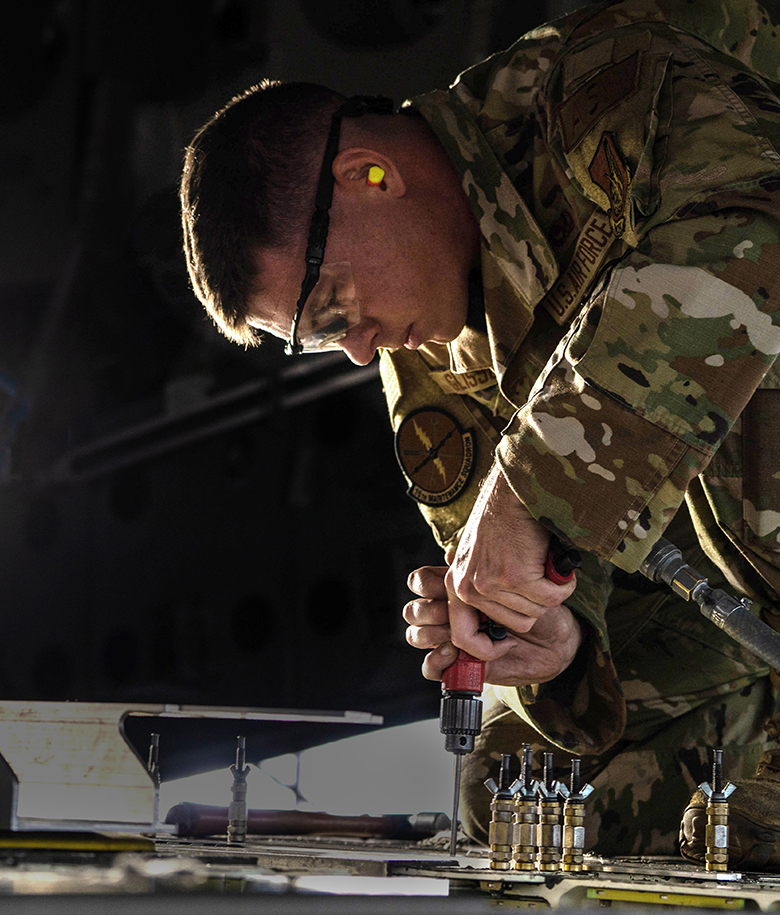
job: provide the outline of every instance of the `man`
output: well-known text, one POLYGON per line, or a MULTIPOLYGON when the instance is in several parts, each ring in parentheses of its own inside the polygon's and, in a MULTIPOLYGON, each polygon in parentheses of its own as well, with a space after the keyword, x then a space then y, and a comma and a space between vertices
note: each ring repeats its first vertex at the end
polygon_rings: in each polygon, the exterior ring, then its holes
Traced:
MULTIPOLYGON (((749 596, 766 619, 776 624, 780 589, 780 466, 777 391, 780 163, 779 22, 751 0, 676 5, 655 0, 623 0, 588 8, 539 30, 461 76, 448 92, 435 92, 392 114, 383 100, 345 100, 320 86, 263 84, 233 102, 204 127, 188 150, 181 192, 186 254, 195 291, 224 333, 246 346, 265 331, 289 340, 290 351, 338 347, 363 365, 378 352, 400 463, 448 563, 412 573, 409 584, 418 597, 405 607, 409 643, 426 650, 424 674, 437 680, 461 647, 487 661, 484 730, 465 771, 464 824, 484 842, 489 797, 480 784, 502 752, 518 752, 523 741, 552 749, 561 765, 577 753, 595 789, 589 810, 591 843, 603 854, 672 853, 681 809, 707 771, 708 747, 723 745, 729 779, 751 776, 765 746, 764 722, 776 737, 775 705, 765 666, 678 599, 635 573, 662 532, 711 580, 749 596), (544 575, 552 534, 579 547, 585 559, 575 581, 557 585, 544 575), (509 638, 495 643, 479 630, 479 612, 507 627, 509 638)), ((780 866, 770 835, 780 817, 780 752, 764 756, 760 778, 743 783, 736 836, 744 865, 780 866)), ((683 852, 702 857, 701 797, 685 813, 683 852)))

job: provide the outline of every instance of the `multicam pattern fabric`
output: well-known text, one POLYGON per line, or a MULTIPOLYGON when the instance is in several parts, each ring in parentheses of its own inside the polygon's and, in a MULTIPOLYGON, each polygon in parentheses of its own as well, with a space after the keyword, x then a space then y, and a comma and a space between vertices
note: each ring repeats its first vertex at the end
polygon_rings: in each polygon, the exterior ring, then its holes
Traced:
MULTIPOLYGON (((591 557, 569 605, 589 623, 588 660, 578 680, 523 690, 499 689, 500 697, 555 745, 601 754, 621 738, 632 707, 649 709, 650 694, 630 698, 612 657, 608 608, 615 571, 634 572, 685 501, 705 554, 725 570, 730 584, 759 602, 768 619, 780 619, 780 376, 772 366, 780 348, 780 16, 749 0, 704 0, 684 5, 668 0, 624 0, 590 7, 529 34, 508 50, 465 72, 451 88, 412 100, 447 149, 480 224, 486 329, 468 327, 452 344, 382 353, 381 368, 393 426, 414 408, 439 405, 476 433, 476 473, 457 501, 440 508, 421 508, 442 546, 455 543, 474 502, 480 481, 495 458, 517 495, 548 528, 563 534, 591 557)), ((634 677, 655 690, 660 718, 682 714, 666 701, 675 672, 658 659, 654 673, 648 659, 634 677)), ((754 679, 762 673, 756 668, 735 675, 754 679)))

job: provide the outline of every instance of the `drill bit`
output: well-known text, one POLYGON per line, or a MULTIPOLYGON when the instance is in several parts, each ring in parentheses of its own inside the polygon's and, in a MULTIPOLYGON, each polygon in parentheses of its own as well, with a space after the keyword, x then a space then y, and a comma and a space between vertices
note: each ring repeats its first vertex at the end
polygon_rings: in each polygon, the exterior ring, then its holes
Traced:
POLYGON ((454 760, 454 792, 451 823, 450 848, 450 856, 453 857, 456 855, 460 791, 462 760, 462 754, 456 754, 454 760))

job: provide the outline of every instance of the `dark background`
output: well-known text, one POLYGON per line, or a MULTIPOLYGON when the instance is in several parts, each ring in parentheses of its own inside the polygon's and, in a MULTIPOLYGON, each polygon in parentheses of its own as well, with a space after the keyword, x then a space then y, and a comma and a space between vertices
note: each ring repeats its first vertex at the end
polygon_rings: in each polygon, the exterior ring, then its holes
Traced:
POLYGON ((382 92, 396 99, 447 85, 458 72, 541 22, 583 3, 509 0, 215 0, 112 2, 108 0, 33 1, 9 6, 0 41, 0 596, 0 698, 141 701, 298 708, 354 708, 384 714, 389 724, 437 715, 438 689, 419 675, 420 654, 405 645, 400 610, 407 598, 406 573, 440 555, 397 469, 376 366, 358 369, 339 355, 287 361, 276 340, 248 353, 220 338, 189 290, 182 256, 175 189, 183 148, 200 124, 235 93, 265 77, 320 80, 343 92, 382 92))

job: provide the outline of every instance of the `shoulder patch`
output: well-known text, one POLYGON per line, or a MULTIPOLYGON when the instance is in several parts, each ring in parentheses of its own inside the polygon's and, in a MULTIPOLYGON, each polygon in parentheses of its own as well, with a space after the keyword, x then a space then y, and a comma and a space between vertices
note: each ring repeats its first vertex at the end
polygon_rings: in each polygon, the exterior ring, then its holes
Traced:
POLYGON ((611 132, 604 132, 589 167, 589 173, 592 179, 605 193, 609 202, 609 218, 614 236, 619 237, 624 233, 630 175, 628 166, 620 151, 614 136, 611 132))
POLYGON ((443 506, 453 501, 467 485, 475 465, 474 438, 471 430, 463 430, 452 415, 441 409, 432 407, 415 410, 403 419, 395 435, 395 448, 397 460, 410 484, 408 494, 417 501, 430 506, 443 506))
POLYGON ((568 152, 577 145, 587 132, 605 112, 634 93, 638 87, 639 55, 638 51, 623 60, 603 70, 583 84, 575 93, 557 106, 557 114, 561 126, 564 151, 568 152))

